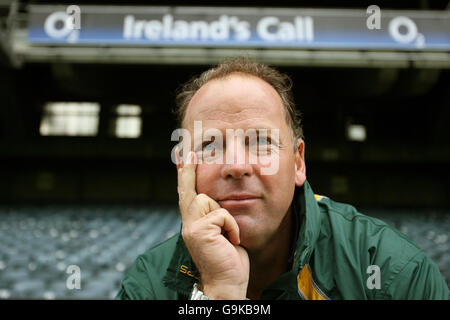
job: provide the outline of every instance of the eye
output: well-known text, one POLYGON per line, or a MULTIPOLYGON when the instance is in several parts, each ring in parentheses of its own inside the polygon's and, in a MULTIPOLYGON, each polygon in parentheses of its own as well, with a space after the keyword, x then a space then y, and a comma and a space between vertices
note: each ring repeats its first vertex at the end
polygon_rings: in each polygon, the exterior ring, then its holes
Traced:
POLYGON ((263 137, 256 137, 252 138, 249 138, 248 143, 250 145, 266 144, 268 143, 268 139, 263 137))
POLYGON ((267 137, 266 137, 258 137, 258 144, 271 144, 270 138, 269 140, 267 137))
POLYGON ((202 149, 204 150, 210 148, 211 146, 214 142, 215 141, 206 141, 202 143, 202 149))
POLYGON ((203 142, 202 146, 202 150, 205 152, 211 152, 216 150, 220 148, 221 148, 220 144, 218 143, 214 140, 210 141, 207 141, 203 142))

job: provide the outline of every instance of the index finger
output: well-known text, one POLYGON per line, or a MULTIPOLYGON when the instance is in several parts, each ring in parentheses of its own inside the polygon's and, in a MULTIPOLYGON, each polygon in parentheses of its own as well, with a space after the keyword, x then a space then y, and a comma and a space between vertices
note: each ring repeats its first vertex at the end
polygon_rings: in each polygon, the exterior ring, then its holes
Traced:
POLYGON ((197 195, 196 188, 196 156, 194 152, 190 152, 188 155, 187 160, 183 165, 178 168, 178 189, 180 209, 182 216, 186 212, 189 206, 197 195))

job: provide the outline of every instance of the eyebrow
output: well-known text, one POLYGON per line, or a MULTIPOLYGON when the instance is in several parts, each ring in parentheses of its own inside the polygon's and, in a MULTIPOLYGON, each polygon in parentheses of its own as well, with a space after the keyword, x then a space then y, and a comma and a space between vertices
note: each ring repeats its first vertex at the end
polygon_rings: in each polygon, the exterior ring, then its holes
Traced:
MULTIPOLYGON (((278 128, 266 127, 248 128, 244 130, 245 129, 240 128, 236 129, 230 128, 225 128, 221 129, 210 127, 212 128, 202 128, 201 137, 203 138, 204 133, 208 130, 211 129, 216 129, 220 131, 223 136, 226 136, 226 130, 229 129, 237 131, 235 130, 243 130, 244 132, 244 134, 250 130, 252 130, 256 131, 257 135, 259 135, 261 131, 266 130, 269 134, 271 131, 272 130, 277 130, 275 129, 281 130, 278 128)), ((196 136, 194 135, 193 134, 193 138, 200 136, 198 135, 196 136)))
MULTIPOLYGON (((268 138, 272 141, 276 142, 277 144, 282 145, 284 140, 284 139, 281 138, 279 134, 278 135, 278 139, 273 140, 272 133, 271 135, 271 130, 280 130, 277 128, 264 127, 260 127, 258 128, 249 128, 245 130, 241 128, 244 132, 244 137, 249 137, 253 136, 253 133, 249 134, 245 133, 249 131, 247 130, 253 130, 251 131, 256 133, 256 137, 259 138, 260 136, 260 132, 264 130, 265 131, 267 131, 267 138, 268 138)), ((204 146, 208 143, 215 141, 215 137, 217 137, 213 135, 210 139, 203 140, 203 133, 207 130, 212 128, 207 128, 205 129, 204 129, 201 136, 199 137, 198 135, 193 137, 195 143, 195 138, 199 139, 201 142, 200 146, 204 146)), ((218 129, 222 134, 222 140, 225 136, 224 140, 226 144, 226 135, 223 131, 227 129, 232 129, 230 128, 226 128, 222 130, 218 129)))

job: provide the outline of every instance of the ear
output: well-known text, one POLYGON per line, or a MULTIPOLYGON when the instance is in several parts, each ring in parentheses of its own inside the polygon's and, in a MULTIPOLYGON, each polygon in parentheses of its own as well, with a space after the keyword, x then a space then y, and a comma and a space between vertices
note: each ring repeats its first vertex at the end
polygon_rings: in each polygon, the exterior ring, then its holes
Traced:
POLYGON ((297 147, 295 153, 295 185, 299 187, 303 186, 303 185, 306 180, 306 168, 304 156, 305 152, 305 144, 303 140, 298 138, 297 143, 297 147))

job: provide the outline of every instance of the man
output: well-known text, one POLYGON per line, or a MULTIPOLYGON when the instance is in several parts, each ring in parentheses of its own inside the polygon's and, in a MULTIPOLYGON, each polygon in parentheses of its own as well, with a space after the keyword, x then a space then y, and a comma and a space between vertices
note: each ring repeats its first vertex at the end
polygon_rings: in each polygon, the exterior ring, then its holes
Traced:
POLYGON ((358 213, 352 206, 335 202, 326 197, 315 195, 306 179, 305 145, 298 115, 293 102, 289 78, 270 67, 244 58, 234 58, 226 61, 189 82, 178 96, 178 111, 181 128, 192 135, 183 138, 183 159, 177 158, 179 205, 182 221, 181 233, 139 256, 123 281, 117 299, 447 299, 449 294, 447 286, 436 265, 428 259, 422 250, 404 236, 381 221, 358 213), (203 130, 216 130, 215 139, 202 140, 200 148, 186 148, 195 137, 196 122, 201 124, 203 130), (231 131, 256 132, 257 140, 250 135, 227 135, 231 131), (275 160, 277 170, 268 174, 262 172, 275 160), (214 159, 231 161, 201 161, 207 150, 214 159), (254 152, 258 161, 248 161, 254 152), (264 132, 272 133, 260 139, 264 132), (236 161, 240 156, 244 156, 244 161, 236 161))

